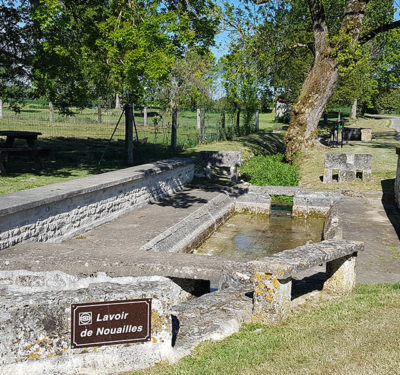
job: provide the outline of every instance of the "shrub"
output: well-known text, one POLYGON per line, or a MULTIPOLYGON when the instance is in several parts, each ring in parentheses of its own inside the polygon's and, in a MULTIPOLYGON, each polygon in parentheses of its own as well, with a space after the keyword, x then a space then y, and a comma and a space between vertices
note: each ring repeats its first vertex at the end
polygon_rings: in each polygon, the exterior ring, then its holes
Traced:
POLYGON ((254 185, 263 186, 267 185, 288 186, 297 186, 300 180, 298 172, 299 168, 296 166, 290 165, 284 162, 284 155, 279 154, 268 156, 257 156, 245 162, 240 169, 243 179, 254 185))

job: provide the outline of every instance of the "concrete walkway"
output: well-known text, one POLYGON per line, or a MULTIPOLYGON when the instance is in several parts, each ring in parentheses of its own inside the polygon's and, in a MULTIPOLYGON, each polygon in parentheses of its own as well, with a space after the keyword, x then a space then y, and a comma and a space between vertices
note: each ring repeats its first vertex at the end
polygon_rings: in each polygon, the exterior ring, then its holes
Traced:
POLYGON ((339 203, 340 218, 342 223, 344 239, 363 241, 365 244, 365 250, 359 254, 357 265, 357 282, 364 283, 400 282, 400 212, 395 206, 393 194, 382 194, 382 192, 370 192, 364 193, 364 197, 347 197, 339 203))

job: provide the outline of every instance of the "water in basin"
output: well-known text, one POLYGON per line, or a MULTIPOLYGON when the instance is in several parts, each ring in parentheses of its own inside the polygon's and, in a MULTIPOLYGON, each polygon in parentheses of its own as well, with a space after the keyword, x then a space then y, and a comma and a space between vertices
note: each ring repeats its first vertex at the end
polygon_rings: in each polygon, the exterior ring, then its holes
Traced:
POLYGON ((309 242, 317 242, 321 241, 324 218, 291 218, 291 211, 283 210, 273 210, 271 216, 264 215, 244 214, 235 214, 230 218, 214 233, 194 251, 195 253, 251 260, 268 256, 281 251, 303 245, 309 242))

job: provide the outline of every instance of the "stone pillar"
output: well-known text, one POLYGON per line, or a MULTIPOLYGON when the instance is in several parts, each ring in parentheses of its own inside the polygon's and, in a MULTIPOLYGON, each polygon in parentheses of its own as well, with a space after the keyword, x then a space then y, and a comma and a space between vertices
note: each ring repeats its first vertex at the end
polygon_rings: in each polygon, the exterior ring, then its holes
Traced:
POLYGON ((361 141, 364 142, 371 142, 372 138, 372 129, 366 128, 362 129, 361 130, 361 141))
POLYGON ((253 277, 253 285, 254 289, 253 300, 253 322, 257 322, 267 324, 279 322, 287 317, 290 311, 291 299, 291 293, 292 279, 290 278, 280 280, 270 273, 256 272, 253 277))
POLYGON ((326 263, 326 270, 327 280, 325 281, 323 289, 328 292, 334 294, 341 295, 345 295, 351 293, 355 285, 355 268, 357 253, 351 255, 331 261, 326 263))
POLYGON ((144 107, 144 113, 143 111, 144 119, 144 126, 148 126, 148 118, 147 107, 144 107))
POLYGON ((394 189, 395 193, 395 198, 397 205, 397 206, 400 210, 400 147, 396 147, 396 154, 398 155, 398 159, 397 170, 396 176, 394 189))

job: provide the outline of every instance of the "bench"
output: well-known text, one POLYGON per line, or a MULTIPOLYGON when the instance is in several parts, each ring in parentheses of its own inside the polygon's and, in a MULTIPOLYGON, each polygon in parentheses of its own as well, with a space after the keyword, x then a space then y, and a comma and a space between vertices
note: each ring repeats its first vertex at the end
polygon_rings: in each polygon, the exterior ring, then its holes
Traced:
POLYGON ((8 162, 10 155, 25 156, 29 157, 36 162, 39 163, 42 168, 43 166, 43 159, 48 157, 50 153, 50 148, 36 148, 32 149, 24 147, 0 147, 0 171, 2 174, 6 174, 6 169, 4 163, 8 162))
POLYGON ((348 182, 355 181, 357 171, 361 171, 362 175, 362 180, 366 181, 370 180, 372 172, 372 154, 325 154, 325 162, 323 179, 323 183, 328 183, 332 182, 332 176, 333 170, 338 170, 338 182, 348 182))
POLYGON ((238 172, 237 167, 241 165, 241 153, 234 151, 201 151, 199 159, 200 163, 200 166, 203 170, 206 177, 210 179, 214 177, 227 177, 234 183, 236 183, 238 179, 238 172))
POLYGON ((326 240, 318 243, 301 246, 291 250, 287 250, 268 257, 249 262, 244 270, 225 270, 220 287, 233 287, 239 288, 247 283, 246 288, 253 291, 253 321, 267 324, 281 321, 289 315, 292 305, 292 280, 297 274, 311 269, 322 264, 326 264, 326 280, 323 286, 323 291, 335 295, 347 295, 353 290, 355 283, 355 263, 358 252, 364 250, 364 244, 358 241, 336 240, 326 240))

